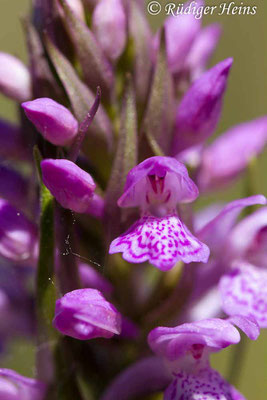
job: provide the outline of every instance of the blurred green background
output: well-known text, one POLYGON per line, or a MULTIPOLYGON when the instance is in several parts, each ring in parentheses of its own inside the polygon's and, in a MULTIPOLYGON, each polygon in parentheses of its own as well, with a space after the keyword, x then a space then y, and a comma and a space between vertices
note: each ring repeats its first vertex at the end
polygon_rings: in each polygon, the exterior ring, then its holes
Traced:
MULTIPOLYGON (((263 0, 243 0, 244 5, 256 5, 258 8, 256 16, 208 16, 204 18, 203 23, 219 22, 223 25, 224 33, 212 63, 215 63, 227 57, 234 57, 234 62, 225 99, 224 107, 217 134, 222 133, 231 126, 257 117, 266 114, 267 96, 267 2, 263 0)), ((261 335, 257 342, 248 344, 241 373, 241 379, 238 388, 249 400, 266 400, 267 396, 267 332, 262 331, 261 335)), ((12 53, 27 62, 26 49, 21 23, 21 19, 26 13, 30 6, 30 0, 1 0, 0 25, 0 50, 12 53)), ((19 372, 31 376, 34 372, 34 356, 32 347, 24 342, 18 342, 14 350, 17 357, 11 355, 0 361, 0 366, 14 368, 19 372)), ((208 197, 204 201, 227 199, 232 199, 244 196, 244 178, 240 180, 228 189, 208 197)), ((259 157, 258 172, 259 190, 267 196, 267 182, 266 178, 267 158, 266 153, 259 157)), ((213 363, 223 374, 227 375, 232 349, 230 348, 213 357, 213 363)), ((16 109, 14 103, 0 95, 0 117, 9 119, 16 120, 16 109)), ((152 24, 155 28, 165 15, 161 14, 157 17, 149 17, 152 24)), ((223 1, 209 0, 208 5, 221 4, 223 1)), ((241 1, 236 1, 236 5, 240 5, 241 1)), ((162 5, 167 3, 161 0, 162 5)))

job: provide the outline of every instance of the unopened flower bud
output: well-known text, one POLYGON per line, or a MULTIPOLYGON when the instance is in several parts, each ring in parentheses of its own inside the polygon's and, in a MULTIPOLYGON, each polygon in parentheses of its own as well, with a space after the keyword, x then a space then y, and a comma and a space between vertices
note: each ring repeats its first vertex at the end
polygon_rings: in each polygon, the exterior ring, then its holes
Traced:
POLYGON ((26 101, 31 98, 31 79, 30 74, 27 68, 20 60, 13 56, 4 52, 0 52, 0 92, 12 99, 19 102, 26 101))
POLYGON ((79 213, 86 213, 90 205, 90 201, 93 196, 95 188, 95 184, 92 177, 86 172, 80 168, 74 163, 65 159, 47 159, 41 162, 41 165, 43 177, 43 182, 62 207, 66 208, 79 213))
POLYGON ((216 65, 205 73, 197 80, 193 84, 186 93, 180 104, 177 112, 175 128, 175 134, 173 143, 172 154, 175 155, 185 149, 203 142, 207 138, 213 133, 216 128, 221 112, 223 97, 226 87, 229 73, 233 60, 229 58, 216 65))
POLYGON ((49 98, 41 98, 29 102, 23 103, 22 106, 28 118, 35 126, 45 139, 55 145, 64 146, 71 143, 78 132, 78 123, 77 121, 69 110, 60 104, 49 98))
POLYGON ((124 49, 126 41, 126 17, 122 2, 121 0, 100 0, 95 9, 93 15, 93 29, 96 37, 103 49, 108 58, 112 60, 116 60, 120 56, 124 49))
POLYGON ((107 301, 99 291, 95 289, 78 289, 64 295, 61 299, 57 300, 55 313, 54 324, 55 328, 63 334, 82 340, 87 340, 101 337, 110 338, 115 334, 120 334, 121 328, 121 317, 119 313, 113 305, 107 301))

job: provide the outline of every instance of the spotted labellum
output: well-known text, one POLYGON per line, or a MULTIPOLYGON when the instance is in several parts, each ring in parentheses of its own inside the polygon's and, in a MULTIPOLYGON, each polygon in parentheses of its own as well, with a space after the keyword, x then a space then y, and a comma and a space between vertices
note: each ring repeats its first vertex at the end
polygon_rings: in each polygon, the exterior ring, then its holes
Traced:
POLYGON ((124 191, 118 202, 119 207, 139 207, 142 217, 125 233, 111 243, 110 248, 110 253, 123 252, 123 258, 130 262, 137 263, 148 261, 153 265, 164 271, 170 269, 180 260, 186 263, 201 261, 207 262, 209 255, 209 250, 207 246, 199 241, 188 229, 179 218, 176 209, 177 203, 187 203, 195 200, 198 195, 198 189, 190 178, 184 165, 174 159, 166 157, 152 157, 131 170, 128 174, 124 191))

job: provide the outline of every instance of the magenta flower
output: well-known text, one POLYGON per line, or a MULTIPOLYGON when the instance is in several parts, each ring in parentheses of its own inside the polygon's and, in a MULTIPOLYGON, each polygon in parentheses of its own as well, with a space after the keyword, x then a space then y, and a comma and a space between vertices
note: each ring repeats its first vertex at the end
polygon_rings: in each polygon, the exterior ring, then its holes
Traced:
POLYGON ((267 207, 262 207, 247 217, 241 220, 232 230, 230 234, 229 241, 230 250, 232 254, 234 254, 236 259, 243 259, 247 260, 251 263, 262 267, 266 267, 267 263, 267 207))
POLYGON ((34 224, 33 224, 19 211, 8 203, 8 202, 0 198, 0 254, 5 258, 14 262, 25 264, 34 264, 37 256, 38 239, 37 230, 34 224))
POLYGON ((244 396, 239 393, 236 389, 224 380, 224 378, 216 371, 212 369, 208 370, 201 370, 197 375, 181 372, 175 374, 175 378, 165 392, 163 400, 177 400, 186 399, 191 400, 195 399, 218 400, 216 399, 225 400, 246 400, 244 396))
POLYGON ((121 328, 121 317, 119 313, 113 305, 107 301, 99 291, 95 289, 78 289, 64 295, 61 299, 57 300, 55 313, 54 324, 55 328, 65 335, 73 337, 80 340, 87 340, 100 337, 110 338, 115 334, 120 334, 121 328))
POLYGON ((124 234, 114 240, 110 246, 110 254, 122 252, 125 260, 134 263, 149 262, 161 270, 167 270, 171 268, 180 260, 186 263, 197 261, 207 262, 209 255, 208 247, 191 234, 187 228, 180 220, 176 211, 176 203, 186 203, 195 200, 198 195, 198 189, 190 178, 184 165, 173 158, 167 157, 151 157, 135 167, 128 174, 124 192, 118 201, 119 207, 139 207, 142 217, 124 234))
MULTIPOLYGON (((224 305, 228 301, 225 297, 228 292, 220 293, 217 286, 220 280, 224 275, 228 276, 237 276, 232 270, 236 271, 236 263, 241 260, 247 260, 249 255, 254 254, 253 249, 257 246, 262 249, 259 253, 259 260, 264 260, 264 229, 264 221, 260 222, 262 213, 265 208, 258 210, 254 224, 252 216, 246 218, 237 224, 237 219, 243 209, 246 207, 258 204, 266 204, 266 197, 259 195, 233 201, 222 208, 220 212, 216 212, 209 221, 197 231, 198 237, 206 242, 210 248, 212 255, 208 264, 204 266, 200 265, 196 273, 196 289, 193 294, 192 301, 195 309, 191 309, 187 318, 196 318, 196 309, 197 315, 212 316, 217 315, 222 309, 222 301, 224 305), (249 225, 251 226, 253 232, 249 233, 249 225), (260 236, 260 242, 257 241, 260 236), (242 227, 244 223, 244 230, 242 227)), ((261 297, 260 287, 254 286, 254 297, 261 297)), ((251 300, 245 298, 246 291, 243 291, 244 303, 251 300)), ((261 323, 256 313, 254 316, 261 327, 261 323)), ((234 292, 232 292, 230 302, 235 298, 234 292)), ((248 315, 252 315, 248 308, 248 315)), ((245 315, 243 311, 241 315, 245 315)))
POLYGON ((100 44, 104 52, 108 58, 112 60, 116 60, 122 53, 124 49, 126 42, 127 37, 126 26, 126 16, 122 0, 100 0, 96 6, 93 13, 93 27, 96 38, 100 44))
POLYGON ((172 151, 172 156, 190 147, 201 143, 211 135, 215 130, 220 117, 222 106, 223 96, 226 89, 228 77, 233 60, 229 57, 206 72, 197 80, 193 84, 186 93, 180 103, 177 111, 173 144, 172 151))
POLYGON ((239 173, 245 169, 252 158, 258 156, 262 151, 267 142, 267 117, 262 117, 255 120, 238 125, 232 128, 227 132, 223 134, 204 150, 201 159, 200 168, 198 176, 198 184, 201 190, 210 190, 221 186, 232 181, 239 173))
POLYGON ((241 261, 240 263, 232 267, 231 271, 222 277, 219 284, 219 288, 222 300, 222 308, 227 315, 241 315, 255 318, 261 328, 267 328, 267 270, 259 268, 241 261))
POLYGON ((14 100, 20 102, 29 100, 31 97, 31 77, 29 71, 25 65, 21 61, 15 57, 11 55, 6 53, 0 52, 0 92, 14 100))
POLYGON ((222 32, 220 25, 216 23, 203 28, 194 41, 186 60, 186 67, 191 73, 191 78, 193 81, 198 78, 204 73, 206 66, 208 62, 215 50, 220 38, 222 32))
MULTIPOLYGON (((184 66, 187 57, 193 44, 197 37, 200 31, 201 27, 201 20, 196 18, 192 13, 175 16, 170 16, 166 19, 165 23, 167 52, 168 62, 171 73, 176 73, 180 71, 184 66)), ((199 5, 203 2, 198 1, 199 5)), ((158 43, 158 38, 156 38, 156 39, 158 43)), ((158 47, 158 44, 155 46, 158 47)))
POLYGON ((86 213, 90 208, 90 204, 95 188, 95 184, 92 177, 86 172, 80 168, 74 163, 65 159, 47 159, 41 162, 41 166, 44 184, 50 191, 62 207, 72 210, 79 213, 86 213))
POLYGON ((1 368, 0 371, 0 398, 4 400, 41 400, 44 398, 46 390, 46 386, 40 381, 22 376, 12 370, 1 368))
MULTIPOLYGON (((201 29, 201 18, 196 18, 193 12, 180 14, 173 16, 170 10, 170 14, 164 24, 166 35, 166 45, 168 64, 170 70, 174 75, 176 77, 190 79, 193 81, 198 78, 204 71, 208 62, 215 50, 221 35, 221 27, 217 24, 213 24, 201 29)), ((159 47, 159 34, 158 32, 154 39, 153 47, 155 52, 157 52, 159 47)), ((200 9, 203 5, 203 1, 199 0, 191 4, 200 9)), ((190 5, 190 1, 184 5, 184 9, 190 5)), ((166 9, 168 11, 168 5, 166 9)), ((171 4, 169 6, 171 9, 171 4)))
POLYGON ((64 146, 70 144, 78 133, 78 123, 77 121, 69 110, 60 104, 49 98, 41 98, 21 104, 27 116, 46 140, 57 146, 64 146))
MULTIPOLYGON (((209 357, 211 353, 219 351, 233 344, 237 344, 240 340, 240 335, 237 329, 233 325, 233 323, 242 329, 250 339, 256 340, 259 334, 259 328, 255 320, 251 320, 244 318, 233 318, 233 320, 223 320, 214 318, 185 324, 172 328, 159 327, 151 331, 148 337, 148 343, 154 352, 165 359, 168 367, 174 376, 174 380, 166 390, 164 399, 169 400, 177 400, 186 395, 189 400, 205 394, 207 400, 225 399, 232 398, 232 394, 237 394, 234 388, 226 382, 222 376, 211 368, 209 364, 209 357)), ((237 398, 244 399, 239 393, 237 398)))

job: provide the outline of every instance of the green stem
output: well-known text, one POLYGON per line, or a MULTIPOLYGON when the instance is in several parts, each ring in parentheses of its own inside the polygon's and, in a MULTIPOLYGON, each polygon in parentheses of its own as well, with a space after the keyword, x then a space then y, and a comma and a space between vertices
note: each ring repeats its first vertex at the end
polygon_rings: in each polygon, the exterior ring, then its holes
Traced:
POLYGON ((37 289, 36 297, 37 317, 37 340, 38 344, 37 359, 37 366, 38 376, 43 378, 45 380, 49 380, 45 366, 47 358, 52 357, 53 349, 57 339, 57 334, 53 327, 52 323, 54 315, 56 296, 56 289, 54 283, 54 203, 53 198, 47 188, 41 183, 41 204, 40 227, 39 255, 37 273, 37 279, 36 283, 37 289))

